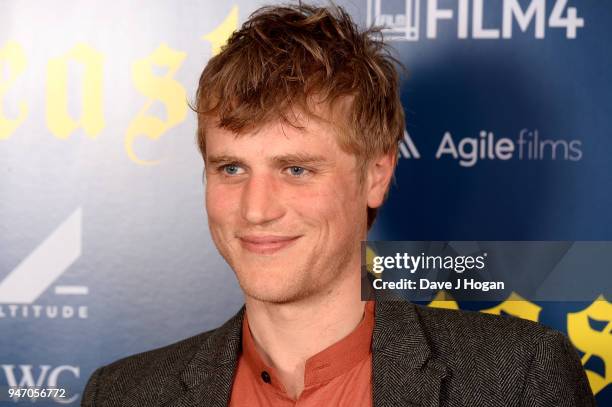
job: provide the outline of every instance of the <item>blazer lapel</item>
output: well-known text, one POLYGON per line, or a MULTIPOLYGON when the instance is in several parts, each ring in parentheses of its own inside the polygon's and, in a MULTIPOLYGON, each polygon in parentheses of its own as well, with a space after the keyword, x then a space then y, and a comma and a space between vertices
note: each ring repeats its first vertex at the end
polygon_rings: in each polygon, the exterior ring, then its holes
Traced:
MULTIPOLYGON (((373 355, 373 407, 388 407, 407 406, 434 407, 439 405, 441 383, 447 372, 447 368, 433 357, 413 304, 403 301, 378 301, 376 307, 372 347, 373 355)), ((208 336, 180 375, 180 382, 158 384, 160 393, 181 394, 176 398, 160 404, 166 407, 192 407, 196 406, 223 407, 228 405, 231 393, 233 378, 241 348, 241 333, 244 310, 244 306, 235 316, 208 336), (172 392, 169 387, 177 387, 172 392)), ((135 388, 124 400, 123 406, 137 407, 142 397, 135 388)))
POLYGON ((441 383, 447 372, 446 366, 433 358, 422 327, 413 304, 403 301, 383 301, 376 304, 375 319, 372 348, 373 352, 373 395, 374 407, 411 406, 434 407, 439 405, 441 383))
POLYGON ((241 332, 245 306, 231 319, 209 336, 181 374, 181 379, 187 390, 178 398, 165 405, 167 407, 190 407, 195 406, 224 407, 228 405, 231 393, 233 378, 241 348, 241 332))

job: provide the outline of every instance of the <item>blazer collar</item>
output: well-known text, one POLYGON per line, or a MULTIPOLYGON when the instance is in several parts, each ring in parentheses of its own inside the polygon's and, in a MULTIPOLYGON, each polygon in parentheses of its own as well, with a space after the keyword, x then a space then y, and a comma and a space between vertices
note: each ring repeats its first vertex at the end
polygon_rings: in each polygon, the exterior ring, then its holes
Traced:
POLYGON ((373 407, 410 406, 434 407, 439 405, 439 397, 442 380, 447 374, 446 366, 434 357, 431 350, 414 304, 402 300, 400 301, 381 301, 376 303, 375 322, 373 337, 373 407))
POLYGON ((245 310, 244 305, 238 313, 220 327, 212 332, 205 340, 181 374, 181 380, 186 389, 178 398, 163 406, 167 407, 189 407, 193 406, 226 407, 229 402, 233 378, 241 348, 241 328, 245 310))
POLYGON ((232 376, 241 350, 242 326, 245 310, 244 305, 234 316, 223 325, 211 333, 198 350, 183 372, 181 378, 188 388, 191 388, 214 377, 218 377, 220 373, 227 370, 231 370, 232 376))
MULTIPOLYGON (((438 405, 441 382, 447 372, 446 367, 433 356, 414 305, 404 301, 378 301, 376 305, 372 346, 373 354, 373 407, 412 406, 434 407, 438 405)), ((167 406, 180 407, 205 405, 212 407, 227 406, 230 398, 233 378, 241 348, 241 329, 245 310, 244 305, 239 312, 222 326, 209 335, 182 373, 181 378, 188 391, 167 406)))

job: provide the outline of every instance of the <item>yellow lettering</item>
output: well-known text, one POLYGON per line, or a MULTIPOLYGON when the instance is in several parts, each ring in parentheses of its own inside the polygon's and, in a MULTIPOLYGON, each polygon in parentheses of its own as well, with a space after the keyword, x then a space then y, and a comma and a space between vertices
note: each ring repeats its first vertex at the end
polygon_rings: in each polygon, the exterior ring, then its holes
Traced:
POLYGON ((573 313, 568 313, 567 322, 567 327, 568 335, 575 347, 584 352, 582 359, 583 366, 593 356, 599 357, 605 364, 604 376, 585 368, 593 393, 596 394, 612 382, 612 303, 608 302, 603 296, 600 296, 585 309, 581 311, 573 313), (589 323, 589 319, 606 323, 605 327, 600 331, 593 329, 589 323))
POLYGON ((453 299, 451 295, 447 293, 443 290, 439 290, 434 298, 427 306, 434 308, 453 309, 455 310, 459 309, 458 303, 453 299))
POLYGON ((132 67, 132 78, 137 89, 144 95, 149 98, 136 117, 129 125, 126 133, 125 148, 130 159, 138 164, 145 165, 157 164, 160 160, 145 160, 138 157, 134 151, 133 146, 134 140, 138 137, 144 136, 152 140, 156 140, 168 130, 185 120, 188 111, 186 92, 182 85, 172 78, 185 60, 186 53, 170 49, 166 44, 162 44, 148 56, 135 62, 132 67), (166 120, 146 114, 149 109, 155 101, 160 101, 165 107, 167 114, 166 120), (167 68, 166 75, 157 77, 153 72, 153 66, 167 68))
POLYGON ((27 63, 26 57, 22 47, 18 44, 14 42, 7 42, 4 47, 0 49, 0 140, 9 138, 12 134, 26 118, 28 113, 28 107, 24 101, 19 103, 19 113, 16 119, 7 118, 3 113, 3 96, 7 91, 15 82, 17 77, 21 75, 25 70, 27 63), (3 78, 4 67, 5 63, 8 68, 8 78, 3 78))
POLYGON ((102 131, 105 126, 103 112, 103 55, 87 44, 77 44, 65 55, 50 60, 47 67, 46 122, 52 134, 61 139, 67 139, 76 128, 82 127, 87 136, 94 138, 102 131), (81 103, 82 108, 80 120, 75 119, 68 113, 68 63, 73 60, 83 65, 84 69, 81 85, 82 92, 81 103))
POLYGON ((374 257, 376 257, 376 254, 372 248, 368 246, 366 246, 366 267, 369 273, 373 274, 376 278, 380 278, 382 275, 382 271, 381 273, 377 273, 373 271, 374 257))
POLYGON ((216 55, 220 52, 222 47, 227 41, 231 35, 238 27, 238 6, 233 6, 229 13, 222 23, 209 33, 201 37, 201 38, 210 42, 212 49, 212 54, 216 55))
POLYGON ((503 312, 516 317, 537 322, 539 319, 539 315, 541 311, 541 307, 525 299, 519 295, 513 292, 509 297, 497 306, 487 309, 480 310, 481 312, 491 314, 499 315, 503 312))

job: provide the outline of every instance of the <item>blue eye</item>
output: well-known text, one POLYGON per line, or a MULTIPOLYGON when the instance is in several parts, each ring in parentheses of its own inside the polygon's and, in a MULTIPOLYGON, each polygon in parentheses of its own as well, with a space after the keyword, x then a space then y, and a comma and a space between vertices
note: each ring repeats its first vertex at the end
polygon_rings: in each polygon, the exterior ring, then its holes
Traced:
POLYGON ((303 168, 298 166, 291 166, 293 167, 289 167, 290 174, 294 176, 299 176, 297 177, 304 175, 305 171, 307 171, 303 168))
POLYGON ((240 168, 238 165, 234 164, 227 164, 222 167, 222 170, 225 174, 230 175, 235 175, 239 173, 240 168))

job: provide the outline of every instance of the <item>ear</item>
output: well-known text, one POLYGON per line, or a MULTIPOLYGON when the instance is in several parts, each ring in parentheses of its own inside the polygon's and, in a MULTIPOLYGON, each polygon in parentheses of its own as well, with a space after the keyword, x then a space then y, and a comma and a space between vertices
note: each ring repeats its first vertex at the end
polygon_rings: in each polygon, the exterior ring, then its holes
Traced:
POLYGON ((383 154, 371 160, 366 171, 367 202, 367 206, 371 208, 377 208, 381 206, 384 201, 387 190, 393 174, 397 158, 397 152, 393 150, 388 153, 383 154))

